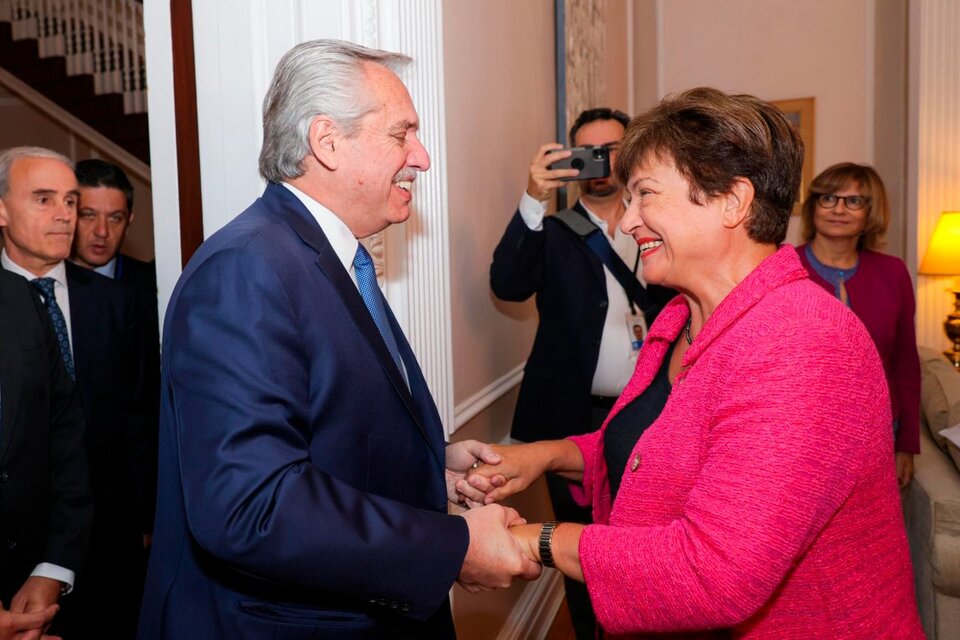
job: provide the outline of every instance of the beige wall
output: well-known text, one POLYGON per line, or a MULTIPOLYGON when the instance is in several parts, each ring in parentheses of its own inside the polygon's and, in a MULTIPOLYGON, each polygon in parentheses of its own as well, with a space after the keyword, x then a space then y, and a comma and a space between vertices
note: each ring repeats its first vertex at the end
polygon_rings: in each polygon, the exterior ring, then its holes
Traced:
MULTIPOLYGON (((444 70, 448 174, 454 398, 456 405, 486 388, 526 360, 538 320, 533 303, 505 303, 495 300, 489 288, 489 268, 494 250, 526 186, 527 166, 539 145, 555 137, 553 5, 551 1, 524 2, 495 1, 444 3, 444 70)), ((460 640, 485 640, 497 637, 526 585, 521 580, 508 590, 477 595, 454 589, 454 614, 460 640)), ((499 441, 507 436, 516 398, 516 387, 465 424, 453 439, 474 438, 484 441, 499 441)), ((533 522, 543 520, 549 512, 543 487, 535 487, 512 504, 533 522)))
POLYGON ((907 52, 908 20, 907 3, 902 0, 875 0, 875 89, 874 154, 873 163, 884 180, 891 208, 891 221, 887 236, 888 242, 886 251, 905 259, 907 255, 908 229, 911 217, 907 215, 906 187, 907 146, 906 139, 907 111, 907 52))
POLYGON ((714 86, 725 91, 744 92, 771 100, 812 97, 816 99, 816 139, 814 161, 816 172, 842 160, 865 161, 868 157, 867 139, 872 117, 868 111, 872 82, 868 67, 867 0, 806 0, 799 2, 792 0, 673 0, 662 3, 663 88, 667 94, 702 85, 714 86))
POLYGON ((605 86, 607 97, 605 106, 623 111, 629 114, 630 107, 629 84, 629 54, 631 34, 629 18, 632 8, 628 7, 632 0, 606 0, 605 8, 606 28, 606 40, 604 50, 604 68, 606 72, 605 86))
POLYGON ((455 404, 461 402, 526 360, 537 320, 532 303, 514 304, 496 301, 489 288, 489 267, 494 249, 525 188, 528 164, 540 144, 554 138, 554 63, 552 3, 547 0, 519 3, 508 0, 444 4, 444 47, 451 272, 451 305, 455 404))
MULTIPOLYGON (((101 157, 107 160, 112 160, 73 135, 56 121, 0 87, 0 133, 0 150, 15 146, 41 146, 59 152, 76 161, 93 157, 101 157)), ((126 242, 122 248, 124 252, 141 259, 152 260, 154 256, 153 229, 152 194, 149 186, 131 177, 135 193, 135 220, 129 230, 126 242)))
MULTIPOLYGON (((769 100, 815 97, 815 139, 813 161, 815 174, 837 162, 848 161, 874 163, 889 188, 894 215, 889 235, 889 252, 904 257, 907 221, 904 216, 904 187, 906 111, 906 4, 900 0, 806 0, 800 3, 793 0, 671 0, 667 2, 640 0, 634 8, 635 24, 649 35, 651 22, 660 27, 653 33, 658 43, 653 63, 648 58, 652 48, 636 33, 638 61, 636 96, 650 88, 650 68, 656 65, 655 76, 660 96, 704 84, 729 91, 750 93, 769 100)), ((798 221, 793 219, 787 241, 799 241, 798 221)))
POLYGON ((633 68, 633 116, 655 105, 658 100, 658 65, 657 50, 658 46, 657 29, 657 0, 634 0, 632 12, 633 68))

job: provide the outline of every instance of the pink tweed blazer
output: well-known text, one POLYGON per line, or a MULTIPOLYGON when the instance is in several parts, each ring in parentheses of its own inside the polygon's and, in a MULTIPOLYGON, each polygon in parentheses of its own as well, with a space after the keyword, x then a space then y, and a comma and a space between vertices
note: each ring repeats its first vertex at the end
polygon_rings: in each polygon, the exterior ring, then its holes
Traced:
MULTIPOLYGON (((889 399, 884 372, 871 337, 853 313, 811 281, 792 247, 785 245, 769 257, 723 300, 684 356, 683 365, 664 410, 636 444, 612 505, 602 447, 604 430, 571 438, 582 451, 585 464, 583 485, 572 485, 581 504, 592 504, 596 524, 586 527, 580 541, 579 558, 599 623, 613 637, 638 637, 667 632, 688 632, 684 637, 893 639, 923 637, 915 602, 911 567, 895 475, 889 399)), ((689 313, 685 301, 678 297, 661 312, 644 345, 633 377, 611 412, 613 416, 650 384, 670 344, 681 332, 689 313)))

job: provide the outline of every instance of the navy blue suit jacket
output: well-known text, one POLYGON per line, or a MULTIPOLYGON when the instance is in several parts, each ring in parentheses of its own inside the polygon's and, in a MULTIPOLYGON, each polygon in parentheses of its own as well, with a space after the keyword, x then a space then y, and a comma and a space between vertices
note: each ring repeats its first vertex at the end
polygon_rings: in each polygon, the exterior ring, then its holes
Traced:
POLYGON ((469 541, 465 520, 446 514, 443 437, 439 417, 415 358, 392 314, 391 320, 411 384, 407 388, 357 290, 313 217, 285 186, 270 184, 257 202, 205 242, 191 260, 174 291, 164 322, 158 512, 140 627, 140 638, 451 638, 453 630, 447 595, 460 570, 469 541))
MULTIPOLYGON (((604 269, 601 261, 580 238, 551 216, 545 217, 543 231, 529 230, 518 210, 510 221, 494 253, 490 281, 493 292, 499 299, 522 302, 535 294, 540 319, 533 346, 526 365, 515 411, 511 436, 524 441, 562 438, 591 431, 591 387, 599 356, 601 339, 608 306, 604 269)), ((672 290, 654 285, 644 288, 638 283, 639 294, 647 298, 646 320, 649 326, 667 301, 676 294, 672 290)), ((572 209, 586 216, 579 202, 572 209)))

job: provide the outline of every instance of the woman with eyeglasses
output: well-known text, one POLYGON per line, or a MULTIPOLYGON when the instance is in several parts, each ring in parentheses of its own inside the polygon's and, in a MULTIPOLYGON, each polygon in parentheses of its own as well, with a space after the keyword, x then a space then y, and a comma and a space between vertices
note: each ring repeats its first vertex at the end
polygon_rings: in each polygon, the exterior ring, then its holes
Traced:
POLYGON ((901 489, 909 485, 913 474, 913 456, 919 452, 919 413, 920 373, 914 321, 915 301, 911 277, 901 259, 877 252, 885 245, 885 236, 889 221, 889 209, 883 181, 871 166, 852 163, 840 163, 830 167, 814 178, 802 210, 802 237, 806 244, 797 248, 801 260, 813 280, 850 308, 867 327, 882 360, 890 393, 898 480, 901 489))

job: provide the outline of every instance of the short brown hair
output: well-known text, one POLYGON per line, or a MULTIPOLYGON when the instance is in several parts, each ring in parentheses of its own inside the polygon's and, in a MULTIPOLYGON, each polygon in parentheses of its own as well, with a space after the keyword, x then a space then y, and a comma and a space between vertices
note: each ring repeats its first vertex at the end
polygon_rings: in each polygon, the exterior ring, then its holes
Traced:
POLYGON ((816 236, 816 229, 813 221, 818 196, 824 194, 833 194, 855 184, 867 199, 867 215, 864 228, 857 243, 857 250, 867 249, 871 250, 882 249, 886 243, 885 237, 890 218, 889 206, 883 182, 876 170, 869 165, 846 162, 830 166, 815 177, 809 188, 809 193, 801 209, 802 228, 801 235, 804 242, 809 242, 816 236))
POLYGON ((626 130, 617 160, 616 173, 622 184, 628 185, 630 173, 653 153, 658 159, 671 158, 680 174, 690 183, 690 201, 701 205, 704 196, 715 197, 728 192, 737 177, 747 178, 754 185, 755 199, 746 226, 749 236, 754 242, 780 244, 785 238, 792 208, 799 190, 804 151, 800 135, 780 111, 768 103, 750 95, 733 95, 708 87, 701 87, 668 97, 652 109, 634 118, 626 130))

